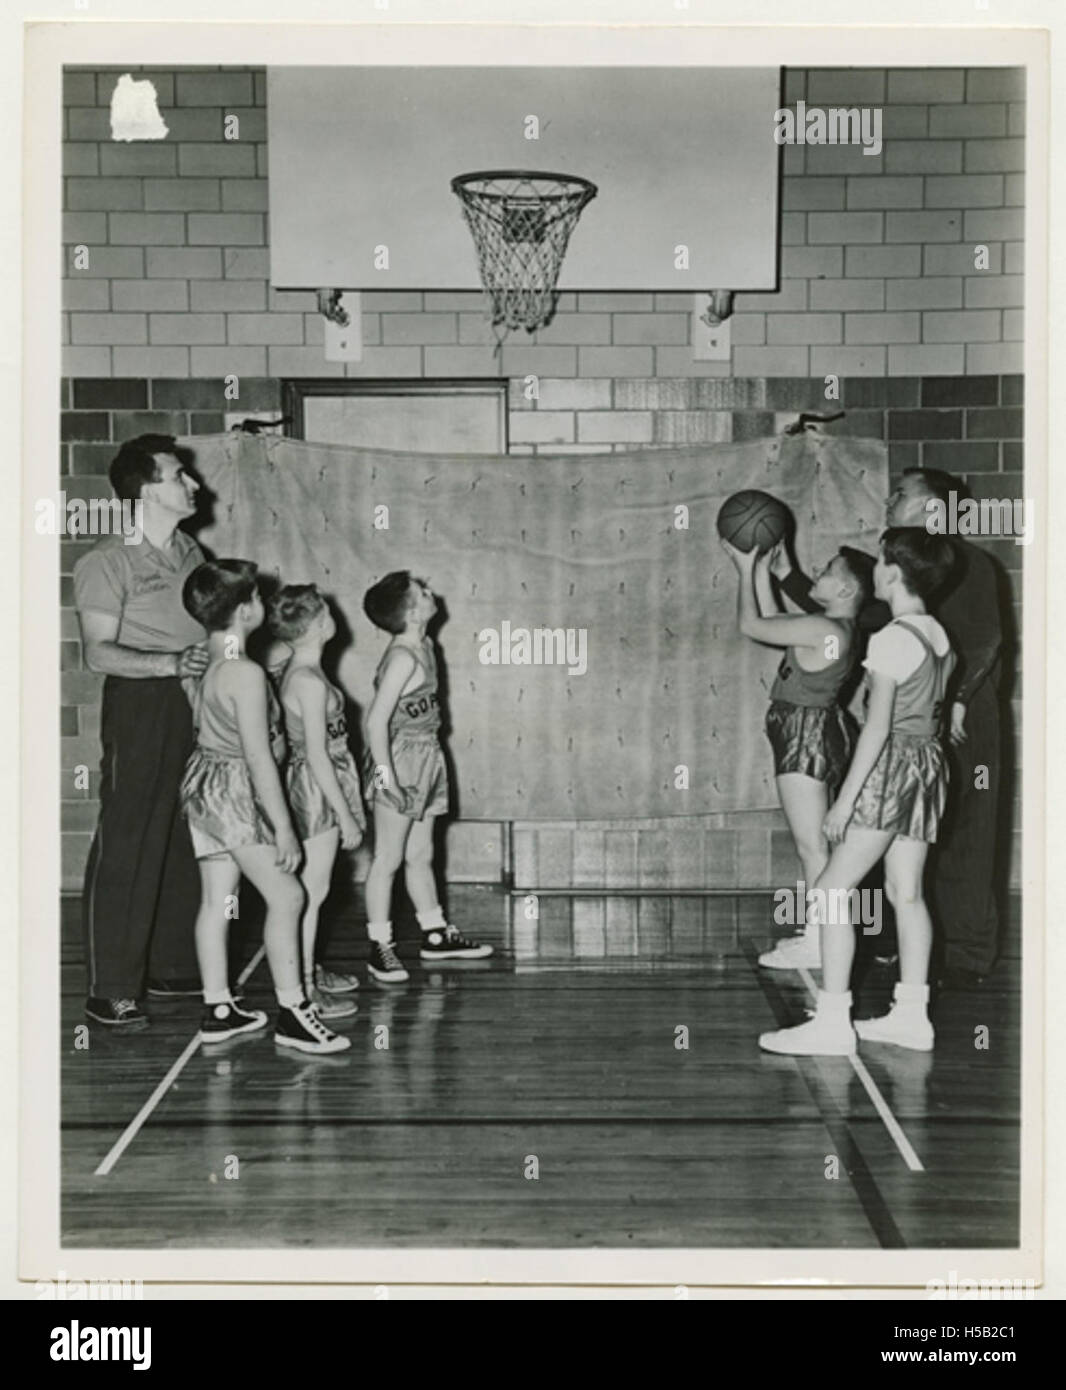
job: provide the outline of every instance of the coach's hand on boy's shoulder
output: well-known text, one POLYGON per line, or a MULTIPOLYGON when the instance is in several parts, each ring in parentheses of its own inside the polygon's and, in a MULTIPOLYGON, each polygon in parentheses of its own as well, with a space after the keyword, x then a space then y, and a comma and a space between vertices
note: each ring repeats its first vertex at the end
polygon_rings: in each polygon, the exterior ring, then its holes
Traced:
POLYGON ((187 647, 177 654, 176 675, 181 678, 189 676, 199 676, 205 671, 209 663, 209 657, 206 643, 199 643, 187 647))
POLYGON ((829 809, 823 823, 823 832, 830 843, 837 843, 843 840, 854 809, 853 803, 838 799, 829 809))

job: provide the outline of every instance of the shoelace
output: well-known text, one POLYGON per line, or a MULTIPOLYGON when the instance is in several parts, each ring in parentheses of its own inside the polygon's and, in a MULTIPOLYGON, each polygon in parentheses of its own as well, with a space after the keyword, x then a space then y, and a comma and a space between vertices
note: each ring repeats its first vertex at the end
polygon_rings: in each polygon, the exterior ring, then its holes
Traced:
POLYGON ((462 936, 458 928, 450 924, 444 928, 443 936, 447 945, 454 948, 456 947, 464 949, 474 947, 476 943, 462 936))
POLYGON ((120 999, 112 1001, 112 1006, 115 1014, 120 1019, 132 1013, 136 1012, 136 1001, 132 999, 120 999))
POLYGON ((305 1003, 294 1007, 293 1011, 308 1031, 318 1036, 319 1040, 325 1041, 331 1039, 334 1035, 330 1029, 325 1025, 315 1010, 313 1003, 305 1003))
POLYGON ((391 945, 382 945, 380 949, 382 961, 386 969, 390 971, 403 969, 402 963, 391 945))

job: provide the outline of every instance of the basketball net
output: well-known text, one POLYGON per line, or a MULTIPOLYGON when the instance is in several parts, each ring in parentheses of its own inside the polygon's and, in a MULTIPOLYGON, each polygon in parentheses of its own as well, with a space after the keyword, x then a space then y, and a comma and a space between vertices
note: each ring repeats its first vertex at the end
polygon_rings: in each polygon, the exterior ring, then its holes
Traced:
POLYGON ((491 171, 456 176, 450 185, 462 202, 463 214, 475 243, 482 282, 489 302, 498 357, 508 332, 521 327, 531 334, 552 320, 557 300, 556 284, 569 238, 585 205, 598 193, 595 185, 580 177, 528 171, 491 171))

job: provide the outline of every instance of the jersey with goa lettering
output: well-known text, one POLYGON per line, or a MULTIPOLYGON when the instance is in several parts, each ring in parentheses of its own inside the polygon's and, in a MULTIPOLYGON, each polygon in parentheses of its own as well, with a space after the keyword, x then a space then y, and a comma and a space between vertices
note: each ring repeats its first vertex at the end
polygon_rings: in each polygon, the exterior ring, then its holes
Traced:
MULTIPOLYGON (((427 639, 420 648, 400 644, 416 658, 424 676, 417 686, 401 695, 390 719, 389 730, 390 740, 417 735, 436 735, 441 724, 436 663, 432 645, 427 639)), ((378 668, 375 678, 375 688, 385 666, 395 648, 391 644, 378 668)))

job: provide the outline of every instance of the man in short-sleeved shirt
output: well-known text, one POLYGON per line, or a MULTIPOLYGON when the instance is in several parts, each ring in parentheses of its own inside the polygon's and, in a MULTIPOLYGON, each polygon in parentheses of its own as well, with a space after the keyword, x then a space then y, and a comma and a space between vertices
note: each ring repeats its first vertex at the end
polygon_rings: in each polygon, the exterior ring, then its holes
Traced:
POLYGON ((104 537, 74 568, 74 590, 87 668, 105 674, 101 719, 101 815, 87 865, 83 903, 88 989, 86 1012, 93 1020, 114 1027, 144 1026, 147 1021, 136 1002, 145 991, 165 997, 199 992, 193 928, 199 904, 199 876, 177 794, 192 741, 191 713, 179 678, 200 673, 206 663, 203 628, 188 615, 181 600, 185 578, 205 559, 199 546, 177 526, 195 512, 196 481, 186 472, 173 437, 141 436, 122 445, 109 472, 117 497, 141 505, 140 537, 130 545, 122 535, 104 537))
POLYGON ((205 559, 197 542, 180 530, 174 532, 170 552, 159 549, 145 538, 139 544, 127 545, 121 535, 103 538, 76 565, 74 573, 75 604, 79 611, 94 611, 112 615, 120 622, 116 640, 119 645, 147 652, 170 652, 201 642, 205 633, 186 611, 180 597, 185 578, 205 559))

